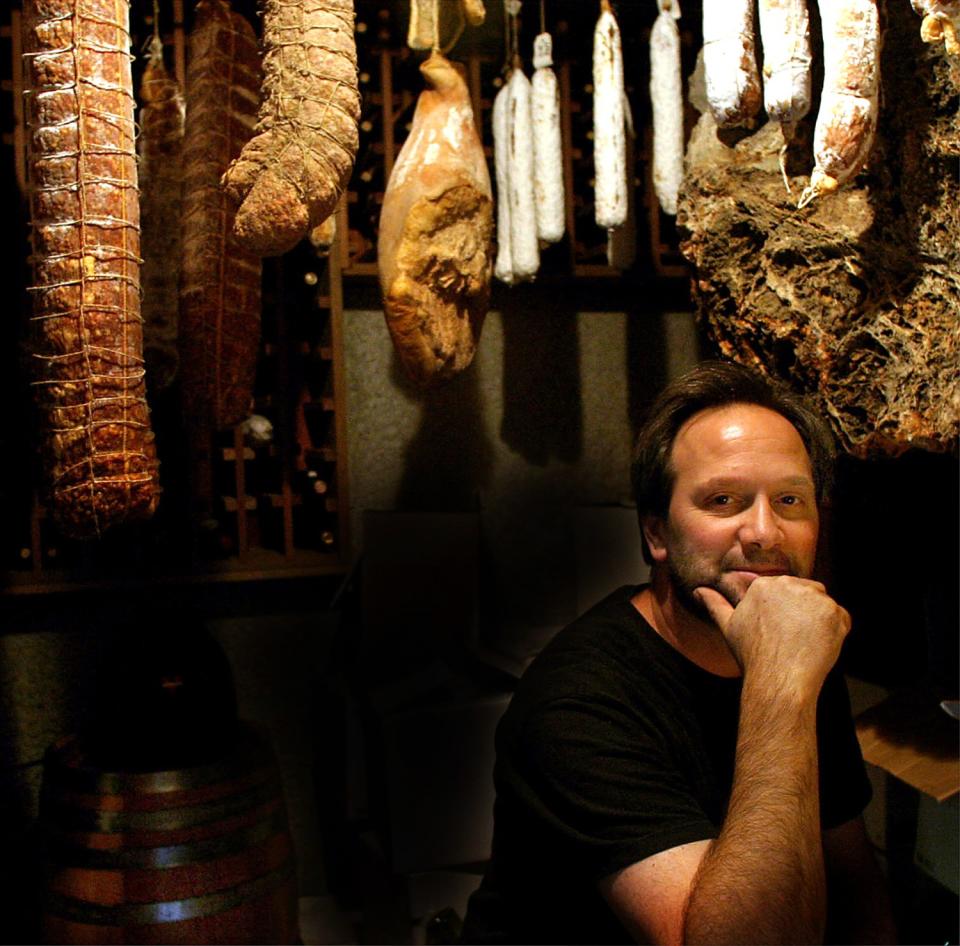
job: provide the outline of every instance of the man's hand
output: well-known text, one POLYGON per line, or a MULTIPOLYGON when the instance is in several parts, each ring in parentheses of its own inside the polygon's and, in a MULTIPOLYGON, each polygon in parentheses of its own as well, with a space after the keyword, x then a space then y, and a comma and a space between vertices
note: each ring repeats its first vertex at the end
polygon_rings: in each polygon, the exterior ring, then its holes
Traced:
POLYGON ((800 697, 816 697, 827 674, 836 661, 843 641, 851 626, 849 613, 828 596, 822 583, 790 576, 760 576, 753 581, 743 598, 735 608, 717 590, 702 586, 694 592, 716 623, 746 677, 763 678, 778 693, 800 697))

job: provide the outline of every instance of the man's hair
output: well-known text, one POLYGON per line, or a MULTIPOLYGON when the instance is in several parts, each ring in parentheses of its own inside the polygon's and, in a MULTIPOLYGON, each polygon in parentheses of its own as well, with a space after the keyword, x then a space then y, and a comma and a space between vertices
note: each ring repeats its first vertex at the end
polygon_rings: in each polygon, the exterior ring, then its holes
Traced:
MULTIPOLYGON (((645 516, 666 517, 675 480, 671 459, 673 443, 682 426, 691 418, 702 411, 739 403, 761 406, 780 414, 794 426, 804 444, 810 459, 817 501, 821 502, 828 496, 832 482, 835 448, 832 434, 822 419, 809 408, 801 397, 780 384, 742 365, 719 361, 707 361, 667 385, 652 404, 636 439, 631 472, 634 496, 641 527, 645 516)), ((644 558, 649 562, 649 551, 644 538, 643 545, 644 558)))

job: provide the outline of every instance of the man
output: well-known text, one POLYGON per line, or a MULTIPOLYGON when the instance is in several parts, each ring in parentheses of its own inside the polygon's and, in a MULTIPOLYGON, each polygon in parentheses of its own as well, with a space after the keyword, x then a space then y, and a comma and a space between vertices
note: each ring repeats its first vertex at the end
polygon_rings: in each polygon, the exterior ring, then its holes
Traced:
POLYGON ((859 817, 870 796, 842 676, 833 668, 851 620, 813 575, 821 502, 828 488, 833 458, 830 434, 800 400, 739 365, 707 362, 665 389, 638 437, 633 477, 644 548, 652 572, 649 586, 620 589, 556 636, 525 673, 497 732, 495 829, 491 865, 467 912, 464 942, 820 943, 894 942, 894 933, 882 880, 859 817))

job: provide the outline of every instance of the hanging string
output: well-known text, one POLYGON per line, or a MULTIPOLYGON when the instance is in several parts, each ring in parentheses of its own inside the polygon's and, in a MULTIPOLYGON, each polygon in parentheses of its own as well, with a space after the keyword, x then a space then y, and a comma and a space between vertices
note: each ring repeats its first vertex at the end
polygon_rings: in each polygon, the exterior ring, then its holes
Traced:
POLYGON ((519 67, 519 16, 522 4, 520 0, 504 0, 505 17, 507 21, 508 49, 508 57, 510 68, 519 67))
POLYGON ((545 19, 545 0, 540 0, 539 9, 540 7, 540 33, 542 34, 546 32, 545 19))
POLYGON ((141 54, 147 54, 155 58, 162 57, 163 47, 159 24, 160 23, 159 4, 159 0, 153 0, 153 33, 145 39, 141 47, 141 54))

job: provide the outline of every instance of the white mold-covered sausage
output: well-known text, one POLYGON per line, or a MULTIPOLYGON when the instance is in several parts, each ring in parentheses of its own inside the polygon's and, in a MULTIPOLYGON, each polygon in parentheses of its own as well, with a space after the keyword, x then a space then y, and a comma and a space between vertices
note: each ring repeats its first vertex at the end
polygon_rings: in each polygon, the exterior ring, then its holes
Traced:
POLYGON ((509 168, 510 236, 512 269, 515 280, 533 280, 539 267, 539 245, 537 237, 536 215, 534 195, 534 161, 531 104, 531 83, 518 64, 513 70, 507 83, 508 91, 507 108, 509 131, 508 138, 509 168))
POLYGON ((601 0, 601 12, 595 27, 593 53, 594 114, 593 118, 595 181, 595 218, 597 225, 609 229, 620 226, 625 222, 627 214, 625 121, 623 108, 624 90, 622 52, 620 30, 608 0, 601 0))
POLYGON ((824 80, 814 138, 815 165, 809 184, 801 196, 798 207, 803 207, 820 195, 832 192, 858 172, 868 156, 875 134, 878 104, 880 48, 881 40, 876 0, 819 0, 823 36, 824 80))
POLYGON ((624 97, 625 133, 625 169, 626 173, 625 184, 627 199, 627 216, 622 226, 607 230, 607 260, 611 268, 623 271, 630 268, 635 263, 637 230, 636 223, 636 184, 634 170, 636 162, 635 153, 635 132, 630 104, 625 94, 624 97))
POLYGON ((960 56, 960 0, 911 0, 912 8, 923 17, 921 25, 921 39, 927 44, 936 44, 943 42, 945 50, 949 55, 960 56))
POLYGON ((762 95, 760 79, 756 64, 753 10, 753 0, 703 0, 703 57, 707 97, 711 112, 719 127, 752 126, 760 108, 762 95))
POLYGON ((796 125, 809 112, 811 95, 811 54, 808 11, 805 0, 759 0, 759 24, 764 53, 763 77, 764 105, 770 119, 780 124, 784 142, 780 155, 780 167, 788 194, 790 189, 785 167, 786 151, 794 136, 796 125))
POLYGON ((660 12, 651 30, 650 43, 650 90, 653 120, 653 186, 660 205, 665 213, 673 215, 677 214, 677 197, 683 174, 683 106, 679 31, 676 22, 680 15, 679 0, 658 0, 660 12))
POLYGON ((555 243, 563 237, 565 227, 563 164, 558 81, 552 67, 552 41, 549 33, 542 33, 535 38, 533 60, 535 69, 532 79, 532 110, 536 222, 538 237, 544 243, 555 243))
POLYGON ((497 254, 494 272, 496 278, 511 286, 515 281, 513 270, 510 237, 509 165, 509 133, 508 110, 509 88, 505 82, 494 99, 492 115, 497 212, 497 254))

